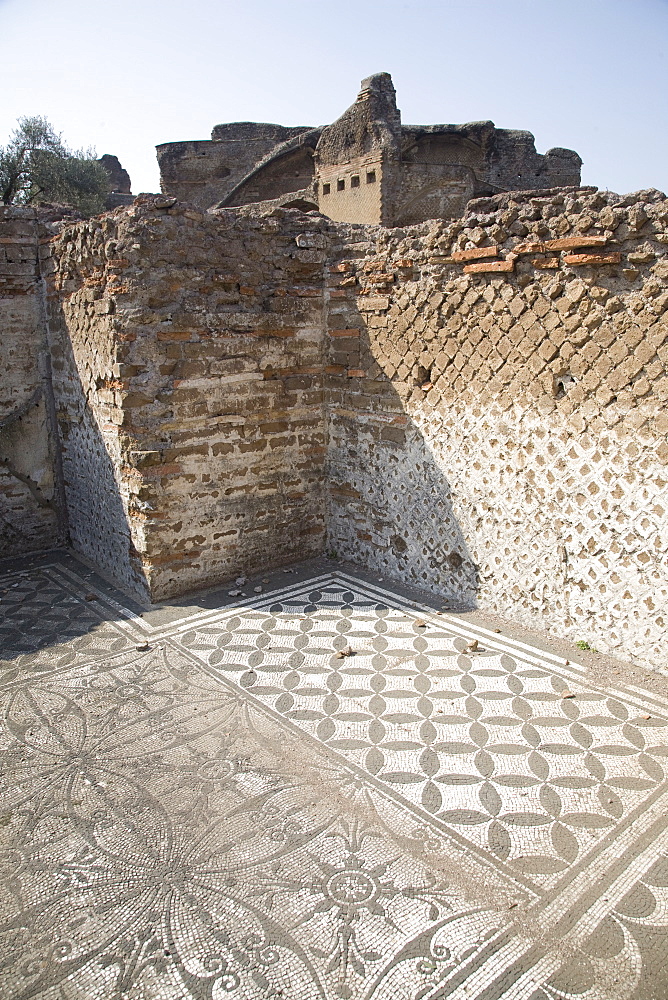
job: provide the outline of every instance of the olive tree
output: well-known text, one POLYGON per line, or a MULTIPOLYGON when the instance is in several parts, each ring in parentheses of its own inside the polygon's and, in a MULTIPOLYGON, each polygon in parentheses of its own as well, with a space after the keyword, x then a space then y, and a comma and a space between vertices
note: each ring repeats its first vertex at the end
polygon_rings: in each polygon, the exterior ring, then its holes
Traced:
POLYGON ((0 198, 5 205, 51 203, 65 204, 76 208, 86 215, 102 212, 109 189, 109 177, 92 150, 70 151, 45 117, 19 117, 16 128, 5 146, 0 148, 0 198))

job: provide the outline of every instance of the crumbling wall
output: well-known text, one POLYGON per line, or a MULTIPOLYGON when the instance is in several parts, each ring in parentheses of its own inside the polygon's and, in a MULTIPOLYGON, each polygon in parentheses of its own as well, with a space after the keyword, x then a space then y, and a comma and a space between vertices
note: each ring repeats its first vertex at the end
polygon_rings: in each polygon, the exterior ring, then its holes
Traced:
POLYGON ((553 187, 557 185, 579 185, 581 160, 576 152, 558 147, 538 155, 531 132, 496 128, 490 120, 457 125, 402 126, 391 76, 380 72, 363 80, 357 99, 331 126, 311 128, 244 122, 215 125, 210 140, 165 143, 157 147, 162 192, 188 201, 203 209, 281 200, 283 206, 307 209, 315 204, 332 220, 367 224, 410 225, 434 218, 461 217, 469 198, 507 190, 553 187))
POLYGON ((621 198, 584 187, 505 194, 470 202, 466 217, 400 229, 334 223, 315 214, 237 209, 206 216, 169 198, 146 196, 129 209, 66 227, 53 244, 50 313, 72 542, 118 582, 157 599, 325 550, 443 594, 453 606, 475 606, 655 665, 665 665, 663 609, 668 596, 667 377, 668 200, 656 191, 621 198))
POLYGON ((556 148, 542 155, 536 152, 533 134, 526 131, 497 129, 491 121, 461 125, 403 126, 402 134, 401 191, 394 217, 394 224, 403 226, 438 218, 453 219, 464 215, 468 200, 479 195, 518 189, 550 188, 559 185, 579 185, 581 162, 579 155, 572 150, 556 148))
POLYGON ((0 208, 0 402, 0 558, 61 544, 64 538, 64 526, 58 501, 57 458, 50 413, 49 361, 39 265, 40 227, 34 211, 22 208, 0 208))
MULTIPOLYGON (((197 140, 165 143, 155 147, 161 176, 161 191, 203 209, 214 206, 225 199, 242 180, 274 150, 296 136, 309 131, 306 126, 288 127, 273 124, 241 122, 214 126, 210 140, 197 140)), ((302 185, 293 183, 286 188, 284 181, 294 173, 283 163, 284 170, 279 170, 277 179, 284 182, 280 190, 296 190, 302 185)), ((265 182, 260 182, 264 192, 268 188, 269 194, 262 193, 262 197, 275 197, 280 193, 265 182)), ((309 159, 308 184, 312 180, 313 168, 309 159)), ((260 196, 256 191, 254 196, 249 192, 249 201, 258 201, 260 196)))
POLYGON ((118 356, 122 354, 126 334, 123 323, 115 319, 115 294, 124 288, 119 276, 126 262, 114 256, 116 226, 113 214, 68 225, 52 240, 50 258, 44 262, 52 356, 53 381, 71 545, 123 588, 143 598, 149 592, 127 515, 129 493, 125 479, 121 429, 123 414, 115 393, 118 356))
POLYGON ((351 222, 392 224, 398 191, 401 142, 401 117, 396 105, 396 94, 389 74, 381 73, 363 80, 358 98, 336 122, 324 129, 318 141, 315 154, 317 191, 319 207, 331 219, 351 222))
POLYGON ((471 203, 463 220, 389 231, 340 226, 329 279, 330 362, 328 366, 330 514, 328 544, 338 555, 446 594, 453 602, 473 605, 656 665, 666 665, 664 611, 668 594, 667 413, 668 202, 658 191, 621 198, 586 189, 503 195, 471 203))
POLYGON ((133 197, 131 191, 131 180, 128 172, 122 166, 117 156, 110 154, 103 154, 98 161, 105 169, 109 178, 109 192, 105 201, 105 208, 109 210, 132 203, 133 197))
POLYGON ((324 541, 324 421, 321 384, 323 239, 315 222, 293 211, 282 218, 259 219, 232 212, 206 216, 169 198, 145 197, 130 209, 67 228, 54 246, 52 324, 59 329, 60 351, 55 363, 66 483, 74 547, 89 556, 120 584, 157 599, 321 551, 324 541))

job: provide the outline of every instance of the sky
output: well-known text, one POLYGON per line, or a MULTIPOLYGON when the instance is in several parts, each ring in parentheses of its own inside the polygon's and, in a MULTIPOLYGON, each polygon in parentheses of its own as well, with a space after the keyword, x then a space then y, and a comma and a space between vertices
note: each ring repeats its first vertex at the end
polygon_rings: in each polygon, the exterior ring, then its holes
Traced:
POLYGON ((115 154, 131 175, 133 193, 160 190, 154 145, 169 141, 208 138, 214 124, 229 121, 265 121, 294 126, 331 123, 355 100, 361 78, 382 70, 392 73, 404 124, 424 124, 492 120, 499 127, 533 131, 539 153, 559 145, 577 150, 584 161, 581 181, 622 194, 651 186, 668 192, 668 0, 282 0, 0 0, 0 145, 4 144, 20 115, 45 115, 70 146, 115 154))

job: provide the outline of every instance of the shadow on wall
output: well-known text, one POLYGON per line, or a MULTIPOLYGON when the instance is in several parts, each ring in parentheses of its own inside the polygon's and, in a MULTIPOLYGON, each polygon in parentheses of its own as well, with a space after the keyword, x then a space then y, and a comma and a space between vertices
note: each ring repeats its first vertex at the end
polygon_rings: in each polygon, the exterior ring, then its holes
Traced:
MULTIPOLYGON (((214 337, 198 338, 201 321, 188 305, 193 298, 185 277, 174 294, 181 326, 174 330, 169 376, 157 371, 158 352, 170 339, 140 341, 122 355, 132 369, 151 363, 150 394, 170 392, 171 421, 184 423, 176 450, 180 464, 173 479, 135 466, 139 438, 149 450, 169 432, 160 413, 146 425, 129 403, 123 411, 117 397, 128 385, 115 375, 120 346, 113 301, 100 297, 97 277, 76 286, 75 299, 51 299, 50 329, 64 479, 73 548, 137 600, 157 599, 216 584, 238 572, 262 569, 324 551, 446 597, 456 606, 475 607, 480 578, 452 505, 450 484, 418 426, 407 413, 406 398, 430 373, 415 368, 413 386, 402 380, 393 385, 374 358, 368 339, 375 334, 372 297, 331 296, 325 333, 321 313, 302 322, 303 303, 321 302, 322 256, 317 243, 297 225, 296 249, 285 251, 280 280, 258 268, 257 286, 295 288, 299 312, 286 329, 304 329, 307 336, 289 351, 281 337, 273 348, 256 340, 267 322, 254 285, 232 297, 233 314, 221 310, 214 337), (295 514, 303 511, 304 525, 318 529, 312 548, 305 552, 302 538, 295 544, 295 514), (252 375, 243 397, 237 397, 248 372, 249 329, 252 335, 252 375), (322 489, 328 502, 329 542, 323 543, 322 489), (196 349, 191 352, 183 330, 194 330, 196 349), (319 381, 324 367, 326 400, 323 407, 319 381), (271 477, 267 477, 268 442, 272 449, 271 477), (232 420, 212 421, 231 412, 232 420)), ((244 225, 227 236, 237 258, 255 246, 244 225)), ((259 250, 277 266, 273 229, 268 247, 260 240, 259 250)), ((287 326, 279 309, 266 331, 268 337, 287 326)), ((192 281, 200 304, 203 280, 198 271, 192 281)), ((217 220, 205 230, 218 240, 217 220)))
POLYGON ((118 478, 123 462, 119 438, 119 426, 114 420, 113 392, 109 387, 111 372, 94 371, 94 366, 101 363, 105 354, 88 342, 84 331, 75 328, 82 340, 73 344, 61 303, 51 298, 49 320, 57 419, 61 447, 64 487, 70 527, 70 543, 74 551, 88 559, 119 587, 143 603, 150 603, 149 591, 140 556, 135 546, 118 478))
POLYGON ((57 457, 54 445, 48 377, 48 365, 42 312, 41 285, 36 272, 37 236, 31 210, 4 209, 0 209, 0 359, 0 559, 62 544, 65 535, 63 514, 57 472, 57 457))
MULTIPOLYGON (((328 453, 326 475, 328 502, 328 533, 324 551, 378 573, 439 594, 455 608, 475 608, 480 578, 452 505, 450 485, 415 422, 406 413, 405 401, 372 357, 365 321, 354 303, 345 302, 330 309, 329 355, 325 378, 328 453), (362 358, 366 377, 360 376, 362 358)), ((92 372, 85 359, 103 355, 70 334, 60 303, 52 305, 51 323, 54 360, 54 377, 67 504, 70 515, 72 549, 89 560, 121 588, 143 603, 149 603, 149 585, 133 540, 127 503, 142 504, 139 497, 123 497, 117 474, 124 464, 112 402, 113 393, 106 385, 110 373, 92 372)), ((413 384, 423 384, 429 373, 416 369, 413 384)))
POLYGON ((4 557, 16 553, 25 553, 63 544, 64 536, 61 514, 59 510, 49 428, 43 387, 39 386, 23 403, 5 417, 0 418, 0 555, 4 557))
MULTIPOLYGON (((373 356, 366 327, 368 321, 350 300, 338 300, 330 305, 329 325, 330 357, 326 371, 328 435, 329 521, 327 551, 368 569, 441 594, 450 605, 463 609, 476 608, 480 573, 469 549, 452 504, 450 483, 427 444, 419 427, 406 412, 406 403, 373 356)), ((399 384, 408 394, 428 382, 429 372, 418 367, 413 372, 412 385, 399 384)))

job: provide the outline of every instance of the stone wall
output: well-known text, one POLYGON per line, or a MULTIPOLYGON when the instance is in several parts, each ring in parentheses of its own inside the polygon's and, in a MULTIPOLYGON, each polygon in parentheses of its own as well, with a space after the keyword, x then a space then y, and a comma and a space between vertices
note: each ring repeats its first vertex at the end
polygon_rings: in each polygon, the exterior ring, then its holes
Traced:
POLYGON ((66 227, 52 245, 51 324, 65 476, 73 544, 121 584, 157 599, 325 550, 445 595, 452 605, 480 608, 655 665, 665 664, 663 611, 668 595, 666 462, 668 201, 657 191, 620 198, 587 187, 499 195, 470 202, 466 217, 400 229, 334 223, 312 212, 225 210, 209 216, 165 198, 146 196, 129 209, 66 227))
POLYGON ((250 174, 229 196, 221 201, 221 205, 235 207, 291 195, 298 197, 306 195, 315 209, 315 203, 312 192, 312 186, 314 173, 313 158, 313 148, 299 136, 281 147, 258 169, 250 174))
POLYGON ((557 185, 577 185, 580 181, 581 158, 572 150, 554 148, 543 155, 536 152, 534 138, 530 132, 495 128, 492 122, 478 122, 465 125, 415 127, 405 126, 402 130, 401 186, 394 215, 394 225, 411 225, 430 219, 454 219, 465 214, 467 202, 478 194, 523 189, 548 188, 557 185))
POLYGON ((245 122, 216 125, 209 140, 164 143, 157 147, 162 192, 190 202, 201 209, 239 206, 281 200, 284 207, 316 207, 334 221, 394 226, 415 224, 433 218, 457 218, 463 214, 467 201, 476 196, 503 191, 580 184, 581 159, 575 151, 558 147, 538 155, 532 133, 521 130, 497 129, 492 121, 479 121, 466 124, 402 125, 393 84, 389 73, 378 73, 363 80, 357 99, 332 125, 310 128, 245 122))
POLYGON ((124 466, 120 428, 124 417, 114 390, 118 356, 122 354, 126 333, 115 317, 114 288, 121 288, 119 261, 110 255, 116 228, 113 214, 67 226, 52 241, 50 258, 44 262, 47 284, 48 319, 51 335, 53 380, 71 546, 127 590, 146 597, 147 587, 140 559, 134 544, 127 515, 128 492, 123 473, 124 466))
POLYGON ((330 363, 327 370, 330 499, 329 546, 341 556, 448 595, 453 603, 479 607, 657 665, 666 663, 664 614, 668 595, 667 432, 668 360, 668 201, 656 191, 621 198, 584 189, 501 196, 472 202, 464 220, 384 232, 340 225, 329 280, 330 363))
POLYGON ((0 207, 0 399, 0 556, 8 556, 62 544, 65 530, 58 498, 57 456, 52 433, 49 365, 44 318, 42 283, 39 270, 40 226, 33 210, 0 207))
POLYGON ((119 584, 156 599, 321 551, 324 543, 324 421, 321 389, 323 236, 302 234, 314 222, 293 211, 287 220, 245 218, 242 212, 203 215, 168 198, 145 197, 132 208, 66 229, 53 247, 52 326, 59 329, 59 355, 54 361, 73 546, 94 560, 119 584))
MULTIPOLYGON (((225 199, 235 187, 275 150, 293 138, 310 130, 306 127, 284 127, 279 125, 245 122, 214 126, 210 140, 196 140, 165 143, 155 147, 161 176, 161 191, 203 209, 214 206, 225 199)), ((267 184, 260 181, 261 197, 276 197, 279 193, 272 188, 266 194, 267 184)), ((307 184, 312 183, 313 167, 309 159, 310 169, 307 174, 307 184)), ((260 193, 256 192, 247 200, 254 201, 260 200, 260 193)), ((302 186, 291 181, 290 192, 302 186)), ((285 177, 291 176, 289 169, 285 177)))
POLYGON ((396 105, 396 94, 389 74, 381 73, 363 80, 357 100, 337 121, 324 129, 316 147, 316 177, 319 207, 331 220, 357 223, 378 223, 389 225, 393 222, 398 192, 401 151, 401 117, 396 105))

